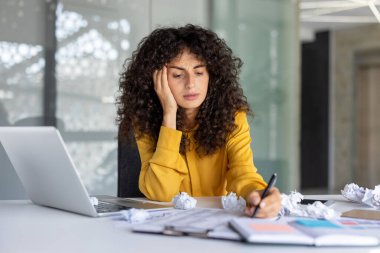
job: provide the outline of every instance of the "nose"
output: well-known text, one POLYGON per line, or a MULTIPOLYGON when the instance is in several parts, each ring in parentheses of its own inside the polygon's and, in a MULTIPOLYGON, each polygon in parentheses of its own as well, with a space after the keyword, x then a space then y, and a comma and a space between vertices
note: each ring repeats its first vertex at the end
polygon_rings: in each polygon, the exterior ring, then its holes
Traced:
POLYGON ((190 74, 189 74, 187 79, 186 88, 190 90, 191 89, 195 87, 195 79, 194 75, 190 74))

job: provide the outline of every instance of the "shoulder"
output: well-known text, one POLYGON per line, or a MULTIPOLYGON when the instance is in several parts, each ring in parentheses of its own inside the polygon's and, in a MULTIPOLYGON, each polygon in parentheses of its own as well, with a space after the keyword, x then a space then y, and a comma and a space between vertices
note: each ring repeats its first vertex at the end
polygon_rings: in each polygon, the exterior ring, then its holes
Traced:
POLYGON ((243 111, 239 111, 235 113, 235 124, 238 126, 246 124, 248 125, 249 124, 248 119, 249 115, 247 115, 247 112, 243 111))
POLYGON ((247 113, 244 111, 239 111, 235 113, 235 123, 239 123, 242 122, 247 121, 247 113))

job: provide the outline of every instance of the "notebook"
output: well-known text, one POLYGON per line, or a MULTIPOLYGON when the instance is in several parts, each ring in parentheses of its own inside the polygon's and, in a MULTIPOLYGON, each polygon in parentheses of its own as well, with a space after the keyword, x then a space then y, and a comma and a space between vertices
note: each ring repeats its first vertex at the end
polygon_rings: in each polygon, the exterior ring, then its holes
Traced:
POLYGON ((362 219, 375 220, 380 220, 380 210, 365 210, 355 209, 353 210, 347 211, 343 213, 342 212, 342 217, 346 217, 362 219))
POLYGON ((91 203, 89 195, 69 154, 58 130, 53 127, 0 127, 0 143, 4 148, 30 199, 36 204, 55 208, 94 217, 113 215, 118 214, 120 210, 132 208, 154 209, 159 208, 168 208, 168 206, 153 203, 122 199, 116 203, 114 198, 109 201, 104 196, 96 207, 91 203))
MULTIPOLYGON (((335 221, 305 218, 283 217, 278 220, 258 219, 243 217, 245 218, 235 218, 230 221, 230 225, 249 243, 274 244, 310 245, 311 246, 374 246, 379 245, 379 240, 374 234, 365 234, 363 230, 353 229, 347 228, 335 221)), ((378 232, 380 235, 380 230, 378 232)))

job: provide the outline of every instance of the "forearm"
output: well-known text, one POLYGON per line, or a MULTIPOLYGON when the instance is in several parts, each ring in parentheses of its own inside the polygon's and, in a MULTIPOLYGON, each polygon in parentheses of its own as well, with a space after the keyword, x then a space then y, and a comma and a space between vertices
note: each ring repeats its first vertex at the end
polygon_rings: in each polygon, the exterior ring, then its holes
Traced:
POLYGON ((165 127, 161 127, 159 138, 154 152, 153 149, 152 144, 147 144, 140 141, 138 144, 142 165, 139 180, 139 187, 146 197, 153 200, 166 201, 170 201, 172 197, 178 194, 182 181, 188 172, 184 165, 184 161, 179 152, 179 147, 181 139, 182 133, 178 131, 165 127))
POLYGON ((180 186, 182 181, 186 174, 176 170, 170 167, 163 166, 163 165, 150 162, 146 169, 140 173, 139 186, 140 189, 146 197, 152 200, 163 201, 171 201, 173 197, 179 193, 180 186))

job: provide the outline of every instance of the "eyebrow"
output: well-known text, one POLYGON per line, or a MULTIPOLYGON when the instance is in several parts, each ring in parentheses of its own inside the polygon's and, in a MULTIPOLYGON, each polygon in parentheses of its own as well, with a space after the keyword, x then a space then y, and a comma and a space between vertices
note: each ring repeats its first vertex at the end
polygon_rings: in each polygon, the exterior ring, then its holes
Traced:
MULTIPOLYGON (((180 70, 185 70, 185 68, 178 66, 169 66, 167 67, 172 68, 180 70)), ((206 67, 206 65, 204 64, 201 64, 194 66, 193 69, 202 68, 202 67, 206 67)))

